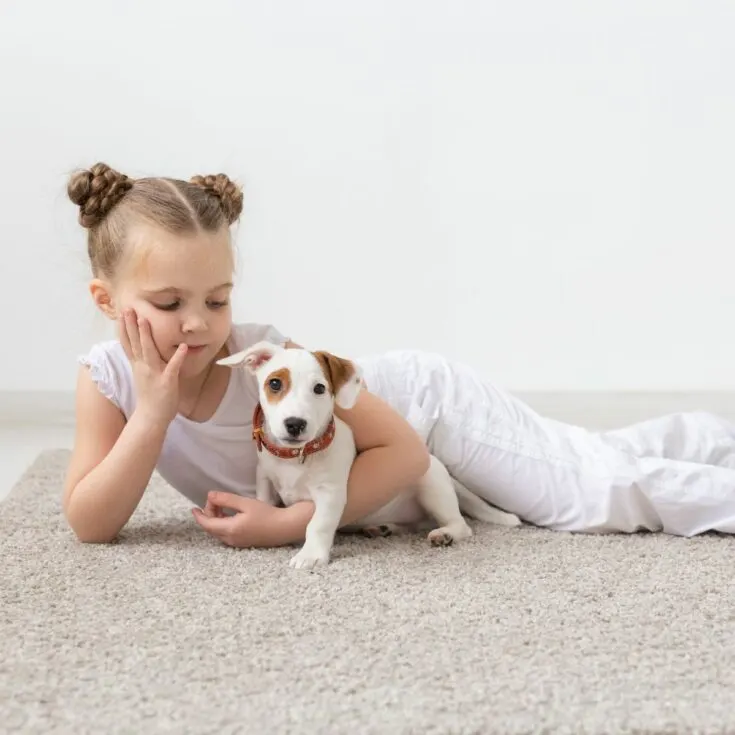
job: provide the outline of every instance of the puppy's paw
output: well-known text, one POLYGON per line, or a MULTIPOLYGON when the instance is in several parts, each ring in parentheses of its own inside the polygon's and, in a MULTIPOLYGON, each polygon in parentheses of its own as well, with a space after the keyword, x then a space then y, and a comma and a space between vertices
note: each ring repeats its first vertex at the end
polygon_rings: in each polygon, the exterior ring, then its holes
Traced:
POLYGON ((394 535, 398 530, 398 526, 395 524, 384 524, 377 526, 366 526, 362 531, 364 535, 370 538, 388 537, 394 535))
POLYGON ((325 566, 329 563, 329 552, 318 551, 302 548, 299 552, 292 557, 289 562, 290 567, 297 569, 310 570, 320 567, 325 566))
POLYGON ((461 524, 457 523, 435 529, 428 534, 428 539, 432 546, 447 546, 452 545, 455 541, 459 541, 468 538, 472 535, 472 529, 465 523, 461 524))
POLYGON ((431 531, 428 535, 428 540, 432 546, 448 546, 453 544, 454 540, 452 535, 445 529, 439 528, 431 531))

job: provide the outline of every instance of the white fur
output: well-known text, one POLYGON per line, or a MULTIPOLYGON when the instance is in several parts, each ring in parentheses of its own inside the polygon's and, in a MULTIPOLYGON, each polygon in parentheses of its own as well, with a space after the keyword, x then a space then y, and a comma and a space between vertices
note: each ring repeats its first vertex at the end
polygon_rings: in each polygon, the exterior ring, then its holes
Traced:
MULTIPOLYGON (((254 374, 258 382, 259 395, 265 418, 264 431, 270 441, 281 446, 300 447, 322 434, 333 416, 334 404, 348 410, 356 403, 361 387, 360 374, 354 364, 350 363, 355 375, 333 397, 329 390, 329 383, 315 354, 303 349, 289 349, 267 342, 260 342, 250 348, 220 360, 219 364, 244 367, 254 374), (291 385, 287 395, 275 402, 268 399, 268 376, 283 368, 288 368, 291 385), (286 424, 288 418, 306 420, 306 427, 296 442, 289 434, 286 424), (313 390, 318 383, 327 387, 321 395, 313 390)), ((286 506, 305 500, 314 501, 315 511, 306 529, 305 543, 289 564, 296 568, 310 568, 327 564, 346 502, 348 476, 357 452, 352 432, 345 422, 335 416, 335 436, 327 448, 307 456, 303 462, 298 458, 283 459, 272 454, 264 447, 260 453, 256 473, 256 498, 274 505, 279 496, 286 506)), ((441 525, 427 536, 433 545, 443 545, 469 537, 473 533, 460 512, 483 521, 508 526, 520 525, 518 517, 494 508, 453 481, 443 464, 433 455, 428 471, 413 488, 407 488, 405 492, 414 492, 424 511, 441 525)), ((351 529, 371 527, 369 519, 349 525, 351 529)))

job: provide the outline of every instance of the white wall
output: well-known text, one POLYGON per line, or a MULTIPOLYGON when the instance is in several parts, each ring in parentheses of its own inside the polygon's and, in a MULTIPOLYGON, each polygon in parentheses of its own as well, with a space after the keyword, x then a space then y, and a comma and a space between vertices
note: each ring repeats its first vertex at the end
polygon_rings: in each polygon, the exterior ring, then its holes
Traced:
POLYGON ((3 3, 0 13, 0 209, 4 232, 0 301, 3 317, 0 390, 72 390, 78 353, 109 332, 88 298, 83 234, 65 194, 66 177, 74 168, 102 160, 132 175, 228 172, 246 185, 245 217, 239 232, 242 276, 235 307, 238 319, 273 322, 304 344, 352 355, 404 346, 438 350, 474 364, 513 390, 735 390, 735 6, 730 2, 489 1, 399 2, 180 0, 115 3, 47 2, 3 3))

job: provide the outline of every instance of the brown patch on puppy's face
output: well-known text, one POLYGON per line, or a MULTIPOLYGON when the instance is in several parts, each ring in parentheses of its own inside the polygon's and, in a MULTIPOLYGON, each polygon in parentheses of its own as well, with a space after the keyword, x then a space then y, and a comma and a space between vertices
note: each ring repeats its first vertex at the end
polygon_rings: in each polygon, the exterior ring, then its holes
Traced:
POLYGON ((268 402, 274 404, 280 402, 288 393, 291 387, 291 374, 289 368, 281 368, 269 374, 264 381, 264 388, 268 402))
POLYGON ((340 390, 355 374, 355 369, 352 363, 348 360, 338 357, 328 352, 318 351, 313 353, 320 364, 329 384, 331 394, 335 397, 340 390))

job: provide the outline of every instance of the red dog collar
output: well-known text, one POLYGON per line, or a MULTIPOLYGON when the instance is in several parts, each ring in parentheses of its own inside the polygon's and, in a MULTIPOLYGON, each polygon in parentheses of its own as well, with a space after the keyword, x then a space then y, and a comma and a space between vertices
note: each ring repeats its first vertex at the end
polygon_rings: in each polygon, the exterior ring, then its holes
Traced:
POLYGON ((333 416, 326 430, 321 436, 316 438, 299 448, 284 447, 271 443, 264 432, 263 427, 265 417, 260 403, 256 403, 253 416, 253 438, 256 442, 259 453, 264 447, 273 455, 283 459, 299 458, 303 464, 308 454, 313 454, 326 448, 331 444, 335 434, 335 422, 333 416))

